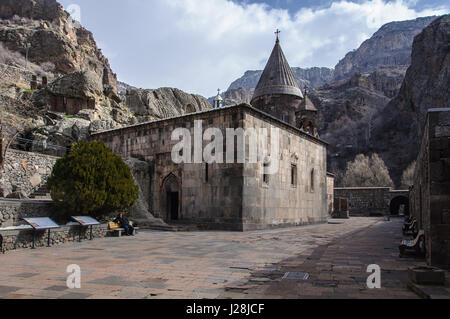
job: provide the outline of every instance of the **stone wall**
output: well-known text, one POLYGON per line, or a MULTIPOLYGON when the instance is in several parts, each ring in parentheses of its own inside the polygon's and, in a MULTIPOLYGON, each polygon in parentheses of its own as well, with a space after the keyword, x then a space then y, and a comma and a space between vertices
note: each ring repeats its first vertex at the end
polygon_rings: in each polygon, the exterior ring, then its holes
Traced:
POLYGON ((348 200, 350 216, 376 216, 389 214, 390 194, 391 188, 387 187, 381 187, 379 188, 335 188, 335 198, 343 198, 348 200))
POLYGON ((30 217, 49 217, 53 215, 55 211, 53 203, 50 201, 35 201, 13 200, 9 200, 5 199, 0 201, 0 228, 15 226, 19 226, 26 223, 23 220, 23 218, 30 217))
MULTIPOLYGON (((149 174, 151 195, 146 198, 151 213, 157 218, 161 218, 169 222, 185 222, 203 226, 211 229, 244 230, 322 222, 326 220, 327 210, 326 183, 326 143, 257 110, 248 105, 240 105, 215 110, 191 114, 174 118, 146 123, 130 127, 94 134, 91 139, 104 141, 113 151, 125 158, 135 158, 147 161, 153 171, 149 174), (271 177, 272 183, 269 189, 262 185, 262 164, 244 164, 240 163, 224 164, 219 163, 177 164, 172 161, 171 153, 173 148, 180 141, 171 141, 171 135, 176 128, 185 128, 194 136, 194 121, 203 121, 203 132, 210 128, 217 128, 224 132, 226 128, 277 127, 281 129, 280 141, 284 148, 278 174, 271 177), (295 162, 298 166, 298 186, 292 187, 290 181, 290 166, 295 162), (311 169, 315 169, 315 188, 311 192, 310 185, 311 169), (173 211, 171 206, 179 202, 178 208, 173 211)), ((203 148, 211 142, 203 141, 203 148)))
POLYGON ((3 82, 14 83, 18 83, 24 85, 29 86, 32 81, 34 76, 37 76, 39 72, 35 72, 33 71, 27 70, 24 68, 20 68, 0 63, 0 70, 2 70, 2 78, 3 82))
POLYGON ((0 197, 5 197, 17 190, 22 191, 27 196, 31 195, 36 190, 40 187, 46 184, 47 179, 51 174, 53 166, 58 158, 52 156, 9 149, 6 155, 5 164, 1 172, 0 187, 0 197))
POLYGON ((410 209, 412 214, 418 221, 419 227, 425 231, 425 237, 427 252, 427 260, 430 265, 450 267, 450 108, 444 109, 429 109, 420 152, 418 157, 415 175, 415 181, 410 194, 410 209))
POLYGON ((327 173, 327 194, 328 208, 328 212, 329 216, 332 216, 334 209, 334 195, 335 179, 335 175, 331 174, 332 173, 327 173))
MULTIPOLYGON (((273 175, 268 175, 264 181, 263 162, 255 164, 245 164, 243 174, 243 204, 242 213, 244 230, 249 230, 323 223, 327 221, 328 216, 327 197, 327 172, 326 145, 316 140, 309 139, 289 129, 281 129, 276 122, 258 116, 252 113, 246 113, 244 117, 244 129, 266 128, 269 133, 274 128, 280 128, 280 134, 279 138, 280 150, 277 173, 273 175), (294 168, 294 182, 292 177, 294 168)), ((266 149, 270 150, 269 144, 266 149)))
MULTIPOLYGON (((0 251, 4 253, 4 252, 18 249, 31 248, 33 244, 33 230, 29 229, 24 229, 22 230, 18 230, 0 231, 0 251)), ((80 236, 80 227, 76 225, 70 226, 63 226, 59 229, 54 229, 50 231, 50 246, 79 241, 80 236)), ((46 247, 48 242, 48 231, 40 231, 35 233, 35 248, 46 247)), ((108 224, 99 225, 93 226, 92 231, 93 238, 102 238, 107 236, 108 232, 108 224)), ((81 240, 90 240, 90 228, 83 227, 81 230, 81 240)))

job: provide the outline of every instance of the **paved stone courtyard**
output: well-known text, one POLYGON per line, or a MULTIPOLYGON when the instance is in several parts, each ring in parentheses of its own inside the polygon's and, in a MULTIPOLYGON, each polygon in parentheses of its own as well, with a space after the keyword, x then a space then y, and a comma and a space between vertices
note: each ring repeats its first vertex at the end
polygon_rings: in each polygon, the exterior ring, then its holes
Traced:
POLYGON ((108 238, 35 250, 20 250, 1 255, 0 298, 62 298, 66 299, 103 298, 178 298, 185 299, 244 298, 419 298, 416 294, 408 290, 406 269, 413 264, 423 265, 423 261, 398 258, 398 244, 401 238, 402 219, 387 222, 378 218, 353 218, 338 224, 327 224, 285 229, 244 233, 226 232, 185 232, 181 233, 142 231, 136 237, 108 238), (82 288, 70 290, 66 286, 66 267, 71 264, 80 265, 82 273, 82 288), (368 264, 379 264, 382 269, 382 289, 369 290, 366 285, 368 264), (282 279, 286 272, 307 272, 310 276, 307 281, 282 279))

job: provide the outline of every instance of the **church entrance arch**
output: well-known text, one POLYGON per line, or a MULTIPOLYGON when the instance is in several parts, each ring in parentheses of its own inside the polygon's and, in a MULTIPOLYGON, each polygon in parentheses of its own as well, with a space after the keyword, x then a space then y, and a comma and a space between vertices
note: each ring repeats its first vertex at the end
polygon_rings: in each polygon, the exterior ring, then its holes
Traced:
POLYGON ((180 210, 181 196, 181 189, 179 179, 173 174, 169 174, 164 180, 162 187, 162 191, 161 198, 162 202, 161 204, 162 208, 161 211, 164 212, 166 221, 176 221, 180 219, 180 214, 181 208, 180 210))
POLYGON ((390 203, 390 212, 392 216, 396 216, 401 215, 409 216, 409 200, 407 197, 403 196, 397 196, 392 199, 390 203))

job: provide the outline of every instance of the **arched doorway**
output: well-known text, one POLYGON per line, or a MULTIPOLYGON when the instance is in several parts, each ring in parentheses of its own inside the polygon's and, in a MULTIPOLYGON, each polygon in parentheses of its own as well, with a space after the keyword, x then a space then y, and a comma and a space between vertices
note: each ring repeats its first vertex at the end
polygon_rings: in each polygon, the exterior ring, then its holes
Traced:
POLYGON ((180 219, 180 198, 181 200, 180 192, 180 188, 179 179, 175 175, 171 174, 165 178, 163 183, 161 196, 162 204, 161 202, 162 210, 165 214, 166 221, 176 221, 180 219))
POLYGON ((409 216, 410 212, 409 211, 409 200, 407 197, 403 196, 397 196, 391 200, 390 207, 390 212, 392 216, 396 216, 401 215, 409 216))

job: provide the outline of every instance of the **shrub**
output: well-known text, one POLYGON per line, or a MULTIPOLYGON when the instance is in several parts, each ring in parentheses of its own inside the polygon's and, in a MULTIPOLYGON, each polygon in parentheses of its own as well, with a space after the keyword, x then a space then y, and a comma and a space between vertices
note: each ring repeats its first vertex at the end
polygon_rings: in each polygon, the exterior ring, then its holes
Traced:
POLYGON ((356 156, 355 161, 347 163, 347 169, 343 178, 343 183, 345 187, 393 187, 394 184, 389 174, 389 172, 383 160, 376 154, 374 154, 370 157, 361 154, 356 156))
POLYGON ((117 211, 126 209, 134 205, 138 198, 138 188, 133 179, 129 168, 119 156, 111 152, 103 142, 82 142, 78 144, 74 144, 70 153, 57 161, 49 178, 48 183, 51 192, 51 196, 56 205, 68 215, 87 215, 98 217, 111 214, 117 211))

